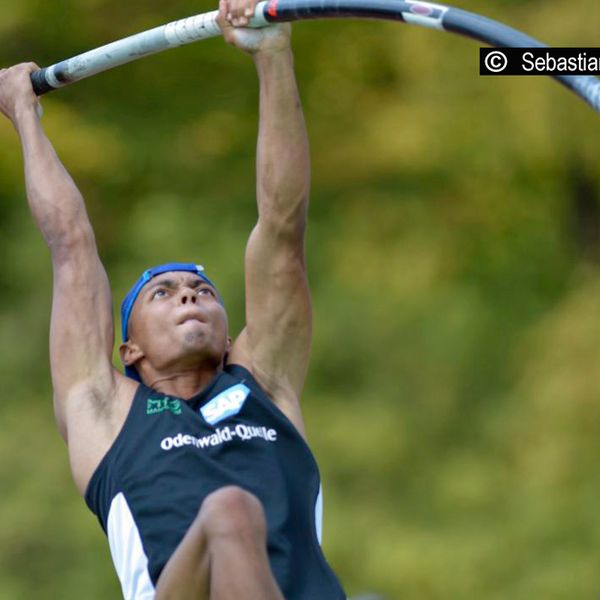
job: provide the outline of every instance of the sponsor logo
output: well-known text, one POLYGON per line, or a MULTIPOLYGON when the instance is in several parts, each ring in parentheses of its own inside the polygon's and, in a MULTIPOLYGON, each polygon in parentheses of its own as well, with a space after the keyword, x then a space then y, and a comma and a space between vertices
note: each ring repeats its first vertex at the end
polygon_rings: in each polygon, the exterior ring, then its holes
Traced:
POLYGON ((152 415, 159 414, 163 412, 168 411, 175 415, 179 415, 182 413, 181 402, 179 399, 170 398, 165 396, 161 398, 148 398, 147 402, 146 415, 152 415))
POLYGON ((214 425, 227 418, 239 413, 251 390, 242 382, 229 388, 218 395, 202 407, 200 411, 206 422, 212 425, 214 425))
POLYGON ((189 434, 178 433, 177 435, 166 437, 161 441, 160 446, 164 451, 169 451, 175 448, 180 448, 186 446, 193 446, 200 449, 218 446, 232 441, 236 439, 240 440, 244 442, 256 439, 262 440, 266 442, 273 443, 277 441, 277 431, 271 428, 267 428, 263 426, 254 426, 239 424, 234 427, 227 426, 216 429, 215 433, 200 437, 196 437, 189 434))

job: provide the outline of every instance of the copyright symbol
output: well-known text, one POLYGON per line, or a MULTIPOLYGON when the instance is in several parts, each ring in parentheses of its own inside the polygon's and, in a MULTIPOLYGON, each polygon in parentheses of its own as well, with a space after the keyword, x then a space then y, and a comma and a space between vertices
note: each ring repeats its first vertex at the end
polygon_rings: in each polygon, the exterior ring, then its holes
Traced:
POLYGON ((484 63, 485 67, 491 72, 495 73, 499 73, 506 69, 508 62, 507 56, 503 52, 497 51, 493 51, 485 56, 484 63))

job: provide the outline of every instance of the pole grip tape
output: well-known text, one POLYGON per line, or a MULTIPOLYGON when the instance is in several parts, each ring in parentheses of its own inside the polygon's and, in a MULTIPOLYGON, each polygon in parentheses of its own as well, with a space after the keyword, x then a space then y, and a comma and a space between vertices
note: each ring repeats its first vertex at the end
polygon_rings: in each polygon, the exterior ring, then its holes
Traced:
POLYGON ((46 80, 46 76, 47 68, 42 69, 38 70, 31 73, 31 80, 33 89, 36 95, 40 96, 54 89, 46 80))

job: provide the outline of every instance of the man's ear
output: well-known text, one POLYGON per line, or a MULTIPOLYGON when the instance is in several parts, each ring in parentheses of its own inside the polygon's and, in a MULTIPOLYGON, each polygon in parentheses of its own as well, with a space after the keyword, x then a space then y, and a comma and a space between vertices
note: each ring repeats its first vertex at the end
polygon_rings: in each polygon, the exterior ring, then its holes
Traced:
POLYGON ((222 365, 223 368, 228 362, 229 354, 233 344, 232 339, 232 338, 228 336, 227 339, 225 351, 223 358, 222 365))
POLYGON ((131 366, 139 360, 144 356, 144 354, 137 344, 129 339, 128 341, 121 343, 119 347, 119 352, 122 363, 126 366, 131 366))

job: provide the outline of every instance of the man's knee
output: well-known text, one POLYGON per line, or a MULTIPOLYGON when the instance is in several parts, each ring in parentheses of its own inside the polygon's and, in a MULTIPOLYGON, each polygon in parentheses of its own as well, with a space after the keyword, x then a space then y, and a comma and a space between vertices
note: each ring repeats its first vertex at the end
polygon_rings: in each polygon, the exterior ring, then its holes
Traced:
POLYGON ((221 538, 233 538, 240 541, 258 540, 264 542, 266 535, 266 522, 263 507, 259 500, 252 494, 236 486, 227 486, 217 490, 206 497, 200 509, 199 520, 208 539, 221 538))

